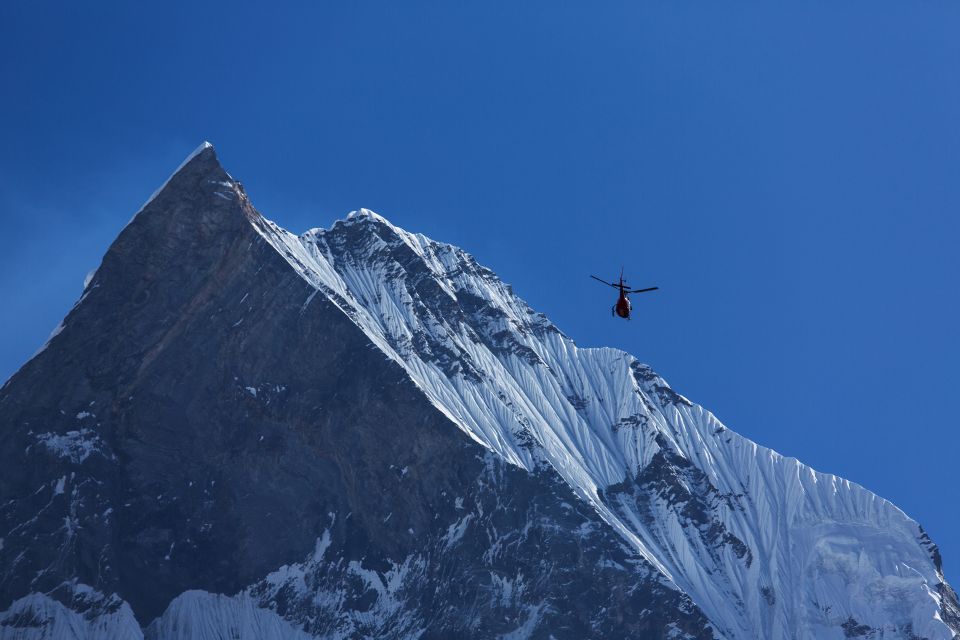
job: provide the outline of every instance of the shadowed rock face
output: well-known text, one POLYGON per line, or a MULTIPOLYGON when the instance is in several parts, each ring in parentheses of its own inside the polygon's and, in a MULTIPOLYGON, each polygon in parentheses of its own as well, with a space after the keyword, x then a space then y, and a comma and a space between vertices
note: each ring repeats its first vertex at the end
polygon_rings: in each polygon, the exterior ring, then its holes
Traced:
POLYGON ((406 232, 368 210, 298 238, 259 216, 208 147, 201 147, 124 230, 85 285, 83 296, 42 351, 0 389, 0 639, 83 638, 466 638, 952 638, 960 628, 960 605, 943 575, 938 550, 919 525, 891 503, 848 481, 824 474, 741 437, 678 393, 646 365, 616 349, 581 349, 463 250, 406 232))
MULTIPOLYGON (((430 403, 400 366, 386 357, 340 309, 301 278, 253 226, 262 222, 237 183, 221 168, 211 147, 188 162, 119 235, 58 334, 0 390, 0 610, 28 594, 45 593, 91 621, 122 610, 124 600, 144 627, 178 601, 148 632, 152 637, 172 637, 184 620, 231 601, 274 611, 289 628, 320 636, 358 637, 487 638, 515 631, 531 638, 713 637, 708 622, 686 596, 671 588, 546 466, 532 473, 507 464, 467 437, 430 403), (183 601, 188 589, 240 596, 236 599, 183 601)), ((32 604, 21 602, 20 614, 0 620, 0 636, 44 626, 32 604)), ((525 355, 503 335, 478 336, 480 340, 525 355)), ((467 300, 468 313, 488 314, 481 300, 467 300)))

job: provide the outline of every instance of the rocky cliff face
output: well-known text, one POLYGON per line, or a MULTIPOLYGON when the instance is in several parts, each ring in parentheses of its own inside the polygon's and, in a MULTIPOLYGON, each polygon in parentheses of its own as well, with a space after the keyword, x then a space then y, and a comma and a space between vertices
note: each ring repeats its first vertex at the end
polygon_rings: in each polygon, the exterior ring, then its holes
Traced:
POLYGON ((0 638, 307 638, 584 638, 843 638, 951 638, 960 627, 955 596, 944 580, 935 547, 918 525, 889 503, 851 483, 817 472, 735 435, 627 354, 610 349, 582 350, 464 251, 406 232, 365 210, 327 229, 294 236, 261 217, 208 145, 197 150, 119 235, 55 336, 0 389, 0 605, 0 638))

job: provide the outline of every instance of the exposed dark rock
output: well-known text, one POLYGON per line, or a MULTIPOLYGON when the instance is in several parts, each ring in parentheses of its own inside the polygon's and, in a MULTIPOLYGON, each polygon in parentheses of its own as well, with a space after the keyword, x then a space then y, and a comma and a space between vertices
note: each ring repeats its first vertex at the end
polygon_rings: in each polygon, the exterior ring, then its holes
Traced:
POLYGON ((874 629, 873 629, 867 625, 860 624, 852 617, 841 625, 844 632, 844 636, 848 638, 862 637, 874 634, 874 629))
POLYGON ((722 502, 731 508, 737 508, 738 496, 723 493, 717 490, 703 472, 673 450, 669 443, 658 433, 656 440, 659 450, 647 465, 638 471, 633 478, 607 488, 605 501, 617 510, 621 499, 627 499, 649 526, 655 525, 655 501, 663 501, 676 512, 684 526, 700 538, 716 564, 721 563, 720 554, 722 547, 729 547, 740 560, 748 567, 753 563, 753 554, 744 542, 726 528, 716 512, 722 502))
MULTIPOLYGON (((209 148, 194 158, 117 238, 59 335, 0 390, 0 530, 0 610, 30 592, 46 592, 79 613, 108 611, 113 599, 85 602, 66 586, 78 582, 128 602, 144 625, 163 612, 174 598, 190 588, 232 595, 243 590, 296 626, 319 635, 337 632, 349 637, 490 638, 529 623, 533 638, 713 637, 709 623, 687 597, 671 588, 551 472, 528 473, 491 456, 432 406, 399 366, 382 355, 342 310, 302 279, 250 223, 259 217, 209 148), (302 571, 294 580, 284 566, 302 571)), ((418 286, 422 312, 455 322, 460 315, 490 313, 476 300, 455 301, 437 291, 434 279, 423 277, 418 286)), ((377 248, 415 279, 419 274, 403 247, 384 237, 377 248)), ((416 338, 411 346, 474 376, 468 364, 449 358, 443 345, 416 338)), ((535 357, 496 333, 477 338, 526 359, 535 357)), ((342 259, 363 242, 343 224, 342 259)), ((536 314, 524 330, 550 331, 536 314)))
MULTIPOLYGON (((166 640, 201 626, 213 637, 340 638, 689 638, 777 636, 793 625, 832 626, 833 635, 916 638, 909 617, 929 606, 930 587, 938 588, 945 625, 960 631, 960 604, 943 578, 938 547, 901 512, 859 488, 848 512, 831 508, 837 481, 740 438, 674 391, 651 368, 614 349, 581 350, 464 251, 409 234, 366 211, 298 240, 259 215, 208 147, 195 156, 120 234, 57 335, 0 390, 0 612, 0 636, 32 639, 67 621, 76 628, 106 620, 132 637, 166 640), (924 570, 926 583, 913 593, 920 606, 873 629, 857 621, 874 594, 857 588, 824 605, 795 592, 783 559, 794 551, 791 533, 809 523, 859 525, 867 503, 894 515, 910 566, 924 570)), ((806 570, 846 579, 813 554, 806 570)), ((945 638, 948 632, 937 620, 926 627, 945 638)))

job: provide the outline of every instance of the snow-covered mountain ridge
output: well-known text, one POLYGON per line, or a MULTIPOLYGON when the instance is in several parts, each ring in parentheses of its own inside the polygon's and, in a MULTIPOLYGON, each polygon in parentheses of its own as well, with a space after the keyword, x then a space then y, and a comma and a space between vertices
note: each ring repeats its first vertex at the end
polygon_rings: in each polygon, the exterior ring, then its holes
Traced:
POLYGON ((943 576, 922 529, 893 504, 847 480, 825 474, 750 441, 725 428, 712 414, 681 396, 647 366, 617 349, 580 349, 541 314, 535 313, 505 284, 463 250, 404 231, 370 210, 359 210, 328 229, 314 229, 297 238, 268 221, 253 221, 260 231, 318 291, 334 300, 388 355, 400 362, 434 404, 472 437, 508 461, 531 471, 537 464, 550 465, 634 547, 703 609, 720 633, 729 638, 830 637, 843 629, 870 628, 877 637, 954 637, 941 618, 943 576))
MULTIPOLYGON (((557 478, 623 542, 625 552, 643 560, 663 583, 690 598, 720 638, 953 638, 960 626, 955 596, 943 577, 936 548, 918 525, 894 505, 859 486, 763 448, 725 428, 712 414, 678 394, 649 367, 618 349, 582 349, 463 250, 400 229, 373 212, 361 210, 327 228, 294 235, 261 216, 249 202, 242 186, 219 169, 211 146, 199 148, 145 206, 142 215, 161 215, 182 171, 198 173, 204 188, 179 197, 195 208, 222 207, 237 219, 229 226, 236 239, 224 238, 217 217, 201 223, 238 255, 255 255, 261 263, 243 288, 256 289, 261 268, 282 258, 276 278, 294 272, 302 288, 295 315, 306 318, 324 304, 345 316, 387 360, 400 367, 433 406, 491 456, 532 477, 557 478)), ((210 629, 226 628, 216 620, 241 617, 252 621, 247 629, 269 629, 277 637, 296 637, 311 625, 298 613, 295 628, 284 628, 291 616, 274 605, 285 590, 322 612, 339 611, 344 598, 332 576, 360 577, 381 594, 373 611, 393 616, 406 609, 400 596, 407 577, 425 573, 426 555, 412 555, 381 573, 332 559, 327 529, 303 564, 285 565, 233 598, 190 592, 181 595, 147 633, 171 638, 211 610, 210 629)), ((42 434, 44 443, 83 439, 85 458, 68 452, 72 465, 119 459, 108 446, 112 438, 90 431, 42 434)), ((268 287, 259 296, 240 291, 229 310, 229 327, 261 327, 268 287)), ((453 553, 465 534, 479 533, 484 511, 466 512, 459 501, 452 506, 456 517, 438 544, 443 553, 453 553)), ((37 593, 0 616, 0 638, 12 616, 43 610, 60 623, 77 625, 37 593)), ((280 402, 287 390, 267 379, 237 383, 256 403, 280 402)), ((514 637, 546 637, 549 630, 537 627, 544 605, 528 605, 529 616, 514 637)), ((373 613, 338 628, 343 637, 353 637, 373 613)), ((78 307, 102 284, 99 272, 90 277, 78 307)), ((130 609, 112 607, 111 614, 130 627, 130 609)), ((398 637, 418 637, 416 617, 405 617, 411 631, 398 637)), ((203 299, 219 300, 214 287, 201 284, 203 299)), ((586 541, 597 524, 588 524, 579 533, 586 541)), ((148 363, 159 347, 151 346, 144 361, 148 363)), ((330 514, 331 523, 351 516, 330 514)), ((64 494, 63 479, 53 493, 64 494)))

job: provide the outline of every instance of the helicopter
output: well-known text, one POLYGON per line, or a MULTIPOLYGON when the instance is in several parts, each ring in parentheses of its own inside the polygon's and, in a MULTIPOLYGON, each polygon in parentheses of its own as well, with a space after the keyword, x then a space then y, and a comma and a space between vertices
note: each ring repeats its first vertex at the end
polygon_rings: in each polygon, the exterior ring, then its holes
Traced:
POLYGON ((612 315, 616 315, 624 319, 629 320, 632 307, 628 297, 629 294, 647 292, 657 290, 659 287, 653 287, 641 289, 630 289, 623 277, 623 267, 621 271, 618 284, 613 284, 592 275, 590 277, 602 283, 619 290, 619 296, 617 301, 612 308, 612 315))

